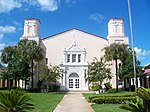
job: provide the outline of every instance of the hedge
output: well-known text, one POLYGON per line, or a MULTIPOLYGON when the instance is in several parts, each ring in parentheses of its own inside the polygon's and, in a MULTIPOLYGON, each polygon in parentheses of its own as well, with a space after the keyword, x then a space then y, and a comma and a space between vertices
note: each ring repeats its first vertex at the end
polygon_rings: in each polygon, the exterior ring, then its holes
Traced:
POLYGON ((105 96, 107 97, 98 97, 91 99, 92 104, 93 103, 102 104, 121 104, 125 102, 126 101, 131 101, 136 102, 136 97, 111 97, 105 96))
POLYGON ((134 94, 130 95, 132 94, 128 95, 119 95, 107 96, 90 96, 89 99, 90 103, 93 98, 106 97, 134 97, 138 95, 134 94))

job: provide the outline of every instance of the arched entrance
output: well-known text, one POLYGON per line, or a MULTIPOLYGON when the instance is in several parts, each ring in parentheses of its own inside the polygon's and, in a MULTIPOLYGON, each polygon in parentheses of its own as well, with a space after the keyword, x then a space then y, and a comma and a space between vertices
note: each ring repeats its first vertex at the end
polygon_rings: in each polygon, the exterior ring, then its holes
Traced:
POLYGON ((71 73, 69 76, 69 87, 68 85, 70 91, 71 90, 78 90, 80 87, 79 83, 80 79, 79 81, 79 75, 76 73, 71 73))

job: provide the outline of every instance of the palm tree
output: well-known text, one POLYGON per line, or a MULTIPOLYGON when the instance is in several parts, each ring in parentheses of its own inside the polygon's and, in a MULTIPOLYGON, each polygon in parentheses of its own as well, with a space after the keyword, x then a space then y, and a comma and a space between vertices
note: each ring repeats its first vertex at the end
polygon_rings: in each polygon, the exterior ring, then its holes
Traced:
POLYGON ((32 40, 28 40, 27 47, 28 47, 27 51, 28 55, 27 54, 29 61, 30 59, 31 65, 31 71, 32 69, 31 73, 32 71, 31 77, 32 75, 32 90, 33 88, 33 82, 34 68, 34 62, 38 62, 42 60, 43 58, 43 51, 40 46, 41 45, 38 45, 36 41, 32 40))
POLYGON ((150 112, 150 93, 149 89, 148 89, 141 87, 139 88, 138 88, 136 92, 138 97, 137 96, 137 101, 136 102, 132 102, 126 101, 125 104, 122 105, 121 108, 134 112, 150 112))
POLYGON ((120 44, 114 43, 109 46, 104 48, 105 52, 104 59, 105 57, 106 61, 115 61, 115 67, 116 69, 115 68, 116 74, 116 90, 118 93, 118 60, 122 61, 121 62, 125 59, 127 52, 127 45, 123 44, 120 44))
POLYGON ((25 92, 21 92, 18 90, 13 90, 15 91, 5 92, 1 92, 0 95, 0 112, 26 112, 30 110, 34 109, 34 105, 30 103, 29 104, 30 98, 27 94, 23 93, 25 92))

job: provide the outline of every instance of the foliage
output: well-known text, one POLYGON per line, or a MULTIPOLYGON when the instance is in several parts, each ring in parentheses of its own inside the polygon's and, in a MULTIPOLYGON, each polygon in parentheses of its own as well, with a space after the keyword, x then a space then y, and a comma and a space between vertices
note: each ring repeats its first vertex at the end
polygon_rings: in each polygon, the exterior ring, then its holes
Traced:
POLYGON ((0 111, 3 112, 26 112, 30 110, 34 109, 34 105, 30 103, 29 104, 30 98, 27 94, 26 94, 23 92, 16 90, 12 90, 14 91, 6 92, 1 92, 0 95, 0 111))
POLYGON ((57 66, 51 66, 49 69, 47 65, 41 65, 40 69, 41 73, 40 76, 40 80, 42 80, 50 82, 56 82, 57 79, 60 78, 59 67, 57 66))
POLYGON ((110 79, 111 78, 110 73, 111 75, 110 70, 103 60, 102 58, 99 62, 98 59, 95 58, 93 61, 93 62, 90 63, 88 67, 88 76, 87 80, 91 83, 91 82, 95 83, 96 82, 99 86, 99 93, 102 86, 102 82, 106 79, 110 79))
POLYGON ((146 89, 142 87, 140 88, 138 88, 136 92, 138 97, 136 103, 127 101, 125 102, 127 103, 122 106, 121 107, 121 108, 132 111, 133 112, 150 112, 150 90, 148 89, 146 89))
POLYGON ((121 104, 126 101, 131 101, 135 102, 136 101, 136 97, 95 97, 97 98, 92 98, 91 101, 92 103, 105 104, 121 104))
POLYGON ((149 64, 145 67, 143 68, 147 69, 150 69, 150 64, 149 64))
POLYGON ((116 75, 116 90, 118 93, 118 61, 119 59, 122 63, 123 62, 128 52, 127 53, 128 46, 124 44, 120 44, 114 43, 109 46, 104 48, 105 52, 105 55, 104 56, 106 60, 106 61, 110 62, 108 61, 115 61, 116 75))
POLYGON ((91 87, 91 90, 94 91, 99 91, 97 90, 101 89, 103 88, 98 86, 100 85, 97 83, 93 83, 91 87))
POLYGON ((112 89, 112 86, 110 82, 108 82, 104 84, 105 86, 106 91, 108 91, 112 89))
POLYGON ((104 97, 102 98, 107 97, 136 97, 136 94, 121 94, 119 95, 107 96, 91 96, 89 97, 89 101, 90 101, 94 98, 99 98, 104 97))
MULTIPOLYGON (((36 41, 30 40, 22 40, 17 44, 19 45, 13 46, 8 46, 3 49, 2 52, 1 58, 2 62, 8 65, 5 72, 2 74, 2 78, 4 79, 11 80, 21 80, 19 79, 26 80, 30 75, 30 64, 31 62, 32 74, 32 78, 33 80, 33 62, 34 60, 37 61, 41 60, 43 56, 42 54, 42 50, 38 44, 37 45, 36 41)), ((32 85, 33 85, 33 81, 32 80, 32 85)))
POLYGON ((49 69, 48 66, 44 65, 41 65, 39 71, 40 69, 40 80, 44 81, 46 83, 47 87, 47 91, 50 91, 48 90, 53 88, 50 87, 49 89, 49 85, 52 86, 53 86, 53 83, 56 83, 57 79, 59 79, 60 77, 59 69, 60 70, 58 66, 51 66, 49 69))
POLYGON ((89 101, 89 97, 93 98, 91 97, 104 96, 109 96, 107 97, 114 96, 136 96, 135 93, 136 92, 132 92, 120 91, 121 92, 110 93, 106 93, 108 92, 99 94, 91 93, 83 93, 84 97, 88 100, 86 101, 89 101))
POLYGON ((31 85, 33 90, 33 80, 34 70, 33 72, 34 68, 34 62, 38 62, 42 60, 43 58, 43 51, 39 44, 35 41, 33 40, 29 40, 23 39, 25 40, 21 40, 18 44, 18 47, 20 50, 21 57, 22 55, 26 57, 30 63, 32 72, 31 77, 32 75, 31 80, 32 78, 32 84, 31 85))
POLYGON ((51 84, 53 85, 49 85, 49 91, 53 92, 57 92, 60 88, 60 86, 55 84, 51 84))
MULTIPOLYGON (((121 65, 119 71, 119 77, 120 79, 129 78, 133 78, 134 76, 134 72, 133 74, 134 69, 133 64, 133 58, 132 51, 130 48, 126 50, 128 50, 126 57, 125 56, 124 60, 121 65)), ((137 76, 142 76, 143 75, 142 66, 141 68, 140 63, 137 59, 135 55, 136 65, 136 70, 137 76)))
POLYGON ((2 51, 2 57, 1 55, 2 62, 3 62, 8 65, 7 66, 6 70, 2 73, 2 79, 13 80, 20 80, 20 79, 24 80, 28 78, 30 76, 29 65, 27 58, 22 56, 20 53, 21 52, 18 48, 17 46, 7 46, 9 47, 5 47, 2 51))

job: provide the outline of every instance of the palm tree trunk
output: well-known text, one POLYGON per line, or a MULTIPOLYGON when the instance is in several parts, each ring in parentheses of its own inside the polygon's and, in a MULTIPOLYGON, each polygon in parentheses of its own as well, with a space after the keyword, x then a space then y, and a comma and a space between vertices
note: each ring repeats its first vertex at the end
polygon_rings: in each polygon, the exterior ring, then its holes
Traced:
POLYGON ((25 80, 25 91, 26 89, 26 78, 25 80))
POLYGON ((118 68, 117 63, 117 59, 115 60, 116 72, 116 92, 118 92, 118 68))
POLYGON ((33 90, 33 77, 34 73, 33 69, 34 67, 34 63, 32 59, 31 67, 32 71, 31 78, 32 81, 31 86, 33 90))
POLYGON ((8 80, 8 88, 10 92, 11 88, 11 83, 10 85, 11 81, 12 80, 8 80))
POLYGON ((124 89, 126 92, 126 78, 124 76, 124 89))

